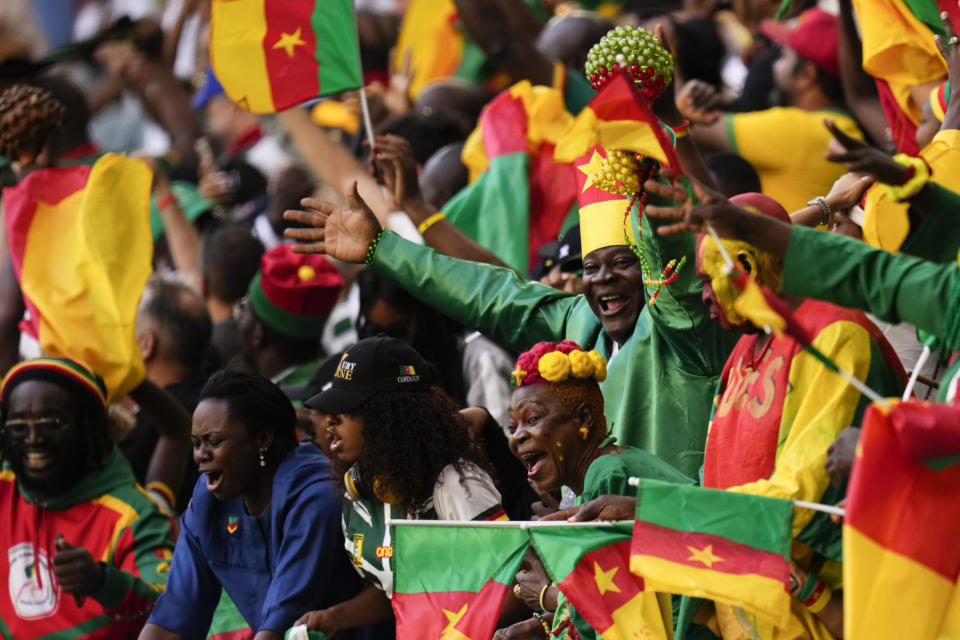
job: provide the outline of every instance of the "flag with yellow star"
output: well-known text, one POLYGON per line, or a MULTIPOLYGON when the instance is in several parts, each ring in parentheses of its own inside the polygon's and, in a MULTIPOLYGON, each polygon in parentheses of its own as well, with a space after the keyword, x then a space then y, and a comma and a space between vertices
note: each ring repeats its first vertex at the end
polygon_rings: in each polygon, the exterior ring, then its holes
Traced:
POLYGON ((631 522, 575 527, 536 527, 529 530, 536 550, 548 572, 571 606, 570 619, 581 634, 590 636, 595 631, 606 640, 625 640, 633 638, 664 640, 672 637, 672 609, 669 595, 655 593, 644 580, 630 572, 631 522))
POLYGON ((528 533, 520 528, 498 528, 474 526, 464 523, 456 526, 428 526, 415 524, 396 526, 394 539, 395 579, 392 602, 396 618, 396 632, 398 640, 486 640, 493 636, 503 601, 519 568, 529 544, 528 533))
POLYGON ((470 173, 471 183, 442 206, 447 218, 464 232, 519 272, 526 273, 537 263, 537 249, 554 240, 576 222, 576 186, 573 165, 553 161, 555 144, 574 117, 566 110, 563 93, 555 88, 531 85, 530 81, 522 81, 502 92, 487 105, 481 114, 477 126, 466 141, 461 156, 470 173))
POLYGON ((634 524, 630 563, 630 570, 645 580, 649 588, 668 593, 705 598, 739 607, 764 618, 778 626, 784 626, 790 614, 789 565, 794 507, 792 501, 643 479, 638 490, 636 519, 634 524))
POLYGON ((312 98, 358 88, 363 85, 352 0, 213 0, 211 11, 210 54, 213 70, 228 96, 235 102, 252 113, 271 113, 286 109, 312 98))

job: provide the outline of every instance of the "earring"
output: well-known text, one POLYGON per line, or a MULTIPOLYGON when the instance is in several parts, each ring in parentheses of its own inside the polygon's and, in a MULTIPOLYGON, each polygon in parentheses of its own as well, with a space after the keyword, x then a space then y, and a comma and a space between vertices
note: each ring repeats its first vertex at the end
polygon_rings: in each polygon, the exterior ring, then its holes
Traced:
POLYGON ((265 458, 264 453, 265 455, 265 449, 260 447, 259 452, 259 466, 263 469, 266 465, 265 458))
POLYGON ((588 438, 589 434, 589 429, 586 427, 580 427, 579 432, 581 439, 585 441, 588 438))

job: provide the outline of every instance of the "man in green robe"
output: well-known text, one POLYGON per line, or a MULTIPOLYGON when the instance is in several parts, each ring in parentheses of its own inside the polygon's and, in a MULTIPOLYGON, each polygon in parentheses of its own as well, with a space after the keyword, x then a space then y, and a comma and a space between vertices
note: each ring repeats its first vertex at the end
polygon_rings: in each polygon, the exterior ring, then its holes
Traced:
MULTIPOLYGON (((464 324, 476 328, 506 348, 521 351, 540 341, 574 340, 586 349, 595 349, 609 361, 607 377, 602 386, 612 431, 620 444, 646 449, 693 478, 702 464, 706 430, 720 370, 738 336, 723 332, 701 300, 702 287, 690 263, 673 283, 662 288, 654 305, 647 304, 653 289, 644 286, 640 260, 627 245, 624 230, 625 199, 581 219, 584 294, 571 295, 522 278, 508 269, 451 258, 383 230, 371 212, 355 193, 349 208, 309 199, 302 202, 313 211, 287 212, 284 217, 316 227, 312 229, 287 229, 288 236, 309 242, 296 250, 323 253, 347 262, 365 262, 425 302, 464 324)), ((657 278, 671 258, 694 260, 694 235, 685 234, 662 240, 644 223, 642 235, 649 270, 657 278)), ((640 237, 635 208, 632 218, 634 237, 640 237)))

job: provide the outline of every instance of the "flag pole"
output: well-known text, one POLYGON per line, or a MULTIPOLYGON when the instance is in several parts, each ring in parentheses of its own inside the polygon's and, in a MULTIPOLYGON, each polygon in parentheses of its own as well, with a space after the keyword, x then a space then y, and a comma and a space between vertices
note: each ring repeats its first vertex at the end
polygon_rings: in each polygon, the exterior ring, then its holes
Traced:
POLYGON ((931 347, 925 344, 911 374, 901 399, 905 402, 909 400, 911 396, 921 370, 927 361, 932 352, 931 347))
POLYGON ((634 521, 622 521, 618 522, 608 521, 573 522, 563 520, 557 521, 511 521, 507 520, 495 521, 469 521, 447 520, 421 520, 388 518, 387 526, 397 526, 412 525, 434 527, 462 527, 466 526, 484 528, 503 528, 522 529, 558 527, 609 526, 624 523, 630 524, 634 521))
MULTIPOLYGON (((845 514, 845 509, 836 506, 799 500, 792 500, 795 506, 809 509, 843 517, 845 514)), ((628 486, 638 487, 641 483, 641 478, 633 476, 628 479, 628 486)))
POLYGON ((355 39, 357 50, 357 58, 360 65, 361 77, 359 92, 362 118, 371 155, 374 153, 375 139, 369 107, 367 94, 363 80, 362 63, 362 59, 360 47, 359 29, 356 17, 356 5, 354 2, 354 15, 355 39))
POLYGON ((711 224, 708 221, 705 225, 707 230, 717 245, 720 252, 725 262, 728 272, 734 269, 735 267, 731 257, 721 241, 721 239, 711 224))

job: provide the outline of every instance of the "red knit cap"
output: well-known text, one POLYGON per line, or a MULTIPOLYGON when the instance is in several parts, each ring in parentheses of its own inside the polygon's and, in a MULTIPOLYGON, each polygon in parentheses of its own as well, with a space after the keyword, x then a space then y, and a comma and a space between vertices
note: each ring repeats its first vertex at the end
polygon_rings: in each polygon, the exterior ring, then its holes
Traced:
POLYGON ((265 324, 282 333, 303 338, 320 338, 327 316, 337 302, 344 283, 342 275, 324 256, 317 254, 299 254, 294 252, 289 245, 282 244, 262 254, 260 270, 249 287, 248 293, 252 309, 265 324))

